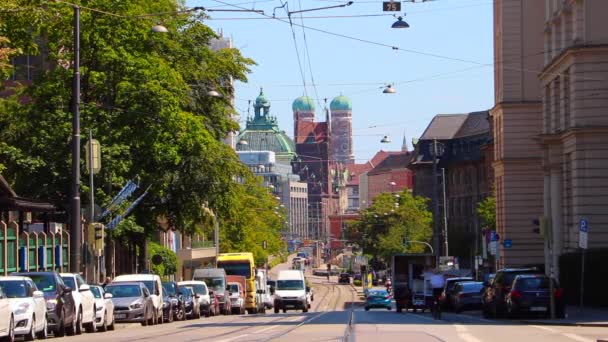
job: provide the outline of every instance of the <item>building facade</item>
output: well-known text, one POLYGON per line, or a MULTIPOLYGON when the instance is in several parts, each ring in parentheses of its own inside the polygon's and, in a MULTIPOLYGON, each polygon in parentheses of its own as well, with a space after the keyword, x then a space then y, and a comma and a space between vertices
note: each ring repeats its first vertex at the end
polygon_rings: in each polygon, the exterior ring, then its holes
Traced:
POLYGON ((413 189, 413 173, 409 168, 410 159, 412 154, 407 151, 402 152, 395 152, 387 154, 386 158, 383 160, 366 174, 367 180, 366 203, 371 205, 376 197, 382 193, 397 193, 407 189, 413 189))
POLYGON ((545 50, 540 77, 540 95, 542 99, 541 123, 539 128, 542 156, 544 216, 550 219, 552 228, 553 264, 559 277, 559 255, 578 251, 580 220, 586 219, 589 227, 588 238, 589 248, 608 248, 608 212, 605 207, 608 202, 608 194, 605 190, 608 183, 608 95, 608 21, 604 18, 608 10, 608 2, 600 0, 578 0, 553 1, 545 0, 544 5, 544 22, 540 23, 540 30, 545 36, 541 46, 545 50))
POLYGON ((499 266, 539 265, 544 263, 544 243, 539 234, 534 233, 533 220, 543 215, 543 201, 544 181, 542 165, 542 151, 538 141, 542 128, 543 109, 538 75, 543 67, 544 34, 545 24, 540 18, 545 18, 545 3, 541 1, 515 0, 496 0, 494 4, 494 38, 495 104, 490 113, 493 121, 494 149, 494 178, 496 193, 496 228, 502 240, 507 239, 512 240, 512 248, 506 249, 499 244, 499 266))

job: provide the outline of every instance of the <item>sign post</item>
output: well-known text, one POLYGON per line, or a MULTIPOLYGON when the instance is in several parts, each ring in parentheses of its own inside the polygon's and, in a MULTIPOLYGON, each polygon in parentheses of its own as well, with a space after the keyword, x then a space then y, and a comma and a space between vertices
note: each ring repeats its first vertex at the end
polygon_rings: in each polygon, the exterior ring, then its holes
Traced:
POLYGON ((397 1, 397 2, 392 0, 390 1, 384 1, 383 4, 383 11, 388 12, 400 12, 401 10, 401 2, 397 1))
POLYGON ((583 305, 584 287, 585 265, 585 257, 586 251, 588 247, 588 223, 586 219, 581 219, 579 226, 579 246, 581 249, 581 280, 580 295, 579 304, 581 308, 583 305))

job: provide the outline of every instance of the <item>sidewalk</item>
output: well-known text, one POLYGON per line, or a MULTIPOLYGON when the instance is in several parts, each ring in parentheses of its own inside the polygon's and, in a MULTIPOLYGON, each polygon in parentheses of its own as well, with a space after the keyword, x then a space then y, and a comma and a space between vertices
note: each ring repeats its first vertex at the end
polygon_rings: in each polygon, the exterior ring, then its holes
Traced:
POLYGON ((568 306, 566 309, 566 319, 531 319, 521 320, 519 321, 526 324, 545 325, 579 326, 590 327, 608 327, 608 309, 591 308, 585 307, 581 308, 577 306, 568 306))

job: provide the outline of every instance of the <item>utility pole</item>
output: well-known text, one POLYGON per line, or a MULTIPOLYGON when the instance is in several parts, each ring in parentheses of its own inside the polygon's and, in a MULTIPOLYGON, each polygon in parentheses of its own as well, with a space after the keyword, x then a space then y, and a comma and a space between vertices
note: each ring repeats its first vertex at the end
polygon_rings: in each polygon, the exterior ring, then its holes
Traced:
POLYGON ((80 9, 78 6, 74 6, 73 31, 74 29, 73 46, 74 51, 73 62, 72 103, 72 167, 71 201, 70 226, 70 264, 71 272, 77 273, 81 273, 81 254, 82 244, 81 237, 82 233, 81 220, 81 211, 80 190, 79 186, 80 180, 80 113, 79 111, 80 101, 80 9))
POLYGON ((432 176, 433 180, 432 185, 432 189, 433 193, 432 197, 433 209, 433 248, 435 253, 436 261, 436 266, 440 265, 439 264, 440 247, 439 238, 439 233, 438 214, 439 210, 438 191, 437 176, 438 178, 437 169, 437 140, 434 138, 431 153, 433 159, 432 168, 432 176))
POLYGON ((444 228, 445 250, 445 256, 449 256, 448 247, 448 233, 447 214, 447 210, 446 189, 445 168, 442 168, 442 174, 443 196, 443 214, 444 228))

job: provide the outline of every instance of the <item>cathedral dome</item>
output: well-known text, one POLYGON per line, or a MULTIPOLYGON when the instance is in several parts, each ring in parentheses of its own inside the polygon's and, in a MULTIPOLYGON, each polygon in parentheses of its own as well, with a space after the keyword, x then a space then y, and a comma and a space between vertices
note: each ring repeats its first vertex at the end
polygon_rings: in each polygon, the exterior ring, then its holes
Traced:
POLYGON ((313 99, 307 96, 301 96, 294 100, 292 107, 293 112, 314 112, 315 110, 315 105, 313 99))
POLYGON ((330 104, 330 110, 334 111, 337 110, 351 111, 352 109, 352 103, 351 101, 348 97, 341 95, 332 100, 330 104))

